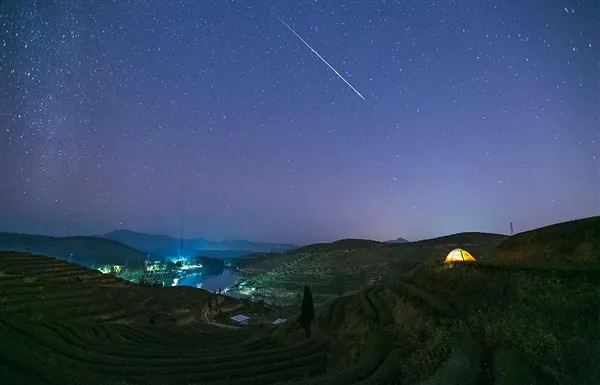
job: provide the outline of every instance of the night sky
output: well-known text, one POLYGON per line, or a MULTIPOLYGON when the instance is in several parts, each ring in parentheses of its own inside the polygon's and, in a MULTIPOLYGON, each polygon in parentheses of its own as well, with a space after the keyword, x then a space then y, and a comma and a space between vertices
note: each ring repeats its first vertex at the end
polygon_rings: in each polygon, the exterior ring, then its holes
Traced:
POLYGON ((57 235, 102 233, 122 229, 178 235, 182 221, 185 236, 302 243, 357 237, 381 240, 403 237, 411 240, 464 231, 508 232, 511 220, 517 232, 565 220, 600 214, 599 91, 600 7, 598 1, 318 1, 312 2, 90 1, 4 1, 0 8, 0 230, 57 235))

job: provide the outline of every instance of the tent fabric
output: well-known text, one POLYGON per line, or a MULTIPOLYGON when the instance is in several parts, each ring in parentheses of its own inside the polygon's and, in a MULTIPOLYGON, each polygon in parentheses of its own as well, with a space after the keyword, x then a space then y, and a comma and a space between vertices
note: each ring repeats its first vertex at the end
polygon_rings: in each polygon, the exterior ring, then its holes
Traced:
POLYGON ((447 256, 444 261, 446 263, 462 262, 475 261, 475 258, 467 251, 463 249, 458 248, 453 250, 447 255, 447 256))
POLYGON ((243 322, 248 320, 249 318, 250 317, 240 314, 237 315, 230 318, 230 319, 237 322, 243 322))

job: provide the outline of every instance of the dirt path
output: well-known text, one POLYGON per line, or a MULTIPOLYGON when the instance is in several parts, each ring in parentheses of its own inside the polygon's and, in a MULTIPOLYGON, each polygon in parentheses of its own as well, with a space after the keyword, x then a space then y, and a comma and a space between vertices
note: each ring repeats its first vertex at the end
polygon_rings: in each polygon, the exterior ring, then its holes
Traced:
MULTIPOLYGON (((206 305, 202 310, 201 317, 202 321, 210 325, 222 328, 236 330, 241 328, 239 327, 219 323, 211 320, 212 316, 211 313, 212 313, 211 309, 206 305)), ((240 303, 230 307, 220 308, 221 312, 231 311, 240 308, 244 305, 240 303)), ((219 296, 217 300, 219 304, 224 301, 224 297, 219 296)))

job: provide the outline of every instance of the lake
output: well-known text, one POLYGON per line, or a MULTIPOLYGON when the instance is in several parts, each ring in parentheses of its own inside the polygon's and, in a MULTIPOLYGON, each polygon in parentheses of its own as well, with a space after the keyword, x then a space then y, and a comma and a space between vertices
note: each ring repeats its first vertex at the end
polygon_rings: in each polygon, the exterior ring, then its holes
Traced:
POLYGON ((223 289, 234 285, 239 278, 234 272, 225 268, 221 274, 203 274, 199 271, 193 271, 179 277, 175 283, 174 281, 169 282, 165 282, 165 286, 188 286, 205 289, 212 292, 219 289, 219 287, 223 289))

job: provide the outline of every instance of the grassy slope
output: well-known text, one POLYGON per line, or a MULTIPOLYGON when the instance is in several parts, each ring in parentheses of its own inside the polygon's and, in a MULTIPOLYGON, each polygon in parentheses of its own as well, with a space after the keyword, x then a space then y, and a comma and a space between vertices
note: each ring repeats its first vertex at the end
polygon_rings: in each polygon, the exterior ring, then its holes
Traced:
POLYGON ((494 259, 509 261, 550 262, 569 262, 576 261, 583 262, 600 261, 600 216, 561 223, 517 234, 506 239, 497 247, 493 255, 494 259))
POLYGON ((488 351, 490 365, 496 354, 500 354, 499 364, 512 360, 506 358, 507 353, 520 356, 513 361, 522 363, 525 369, 510 366, 500 371, 511 375, 515 371, 522 373, 518 381, 511 383, 577 384, 592 375, 593 370, 587 359, 594 354, 594 346, 600 339, 598 324, 600 283, 596 277, 583 271, 556 271, 530 269, 522 270, 513 265, 510 269, 489 268, 486 264, 470 263, 449 268, 432 264, 411 279, 414 285, 431 293, 457 310, 462 317, 462 323, 475 332, 488 351))
MULTIPOLYGON (((323 383, 388 383, 375 381, 376 376, 391 376, 397 383, 458 384, 470 383, 563 384, 594 383, 600 374, 591 357, 596 357, 600 343, 600 312, 600 283, 594 273, 596 264, 578 264, 575 269, 558 268, 545 264, 490 261, 497 244, 508 241, 508 237, 492 234, 462 234, 414 243, 379 252, 398 264, 411 259, 429 262, 406 282, 382 283, 379 290, 371 289, 327 302, 319 307, 317 314, 319 329, 336 340, 330 355, 330 369, 342 369, 323 383), (453 247, 463 247, 472 252, 481 263, 461 265, 450 268, 439 263, 453 247), (382 336, 388 344, 377 349, 369 349, 372 334, 382 336), (383 305, 394 318, 393 324, 384 324, 377 308, 383 305), (373 291, 380 301, 372 301, 373 291), (383 357, 376 356, 381 351, 385 352, 383 357)), ((584 220, 578 223, 560 224, 552 227, 554 234, 563 234, 561 239, 545 249, 546 253, 559 253, 566 243, 577 252, 590 236, 565 239, 573 234, 572 228, 580 230, 593 225, 594 221, 584 220)), ((524 237, 513 237, 510 241, 513 248, 527 250, 532 244, 524 237)), ((545 227, 530 235, 535 236, 547 232, 545 227)), ((315 253, 319 259, 332 253, 315 253)), ((292 329, 289 335, 302 332, 292 329)))

